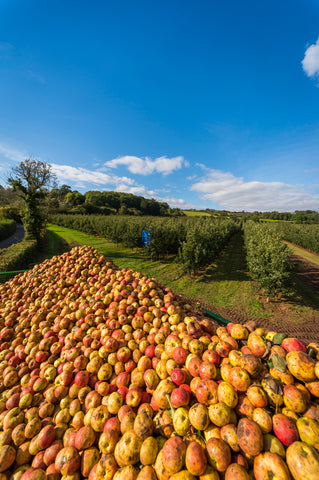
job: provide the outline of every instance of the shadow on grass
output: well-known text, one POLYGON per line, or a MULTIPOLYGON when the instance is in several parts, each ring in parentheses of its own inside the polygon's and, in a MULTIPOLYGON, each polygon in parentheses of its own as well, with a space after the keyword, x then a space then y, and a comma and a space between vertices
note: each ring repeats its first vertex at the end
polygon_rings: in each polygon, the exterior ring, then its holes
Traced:
POLYGON ((246 253, 244 245, 243 234, 239 232, 232 236, 228 244, 225 248, 219 255, 215 263, 208 267, 204 274, 200 277, 198 281, 207 283, 213 281, 249 281, 250 278, 247 272, 246 253))
POLYGON ((45 239, 40 247, 37 255, 34 259, 32 266, 37 263, 41 263, 46 259, 51 258, 54 256, 60 255, 72 248, 72 245, 68 244, 61 236, 51 230, 47 230, 45 239))
POLYGON ((300 306, 306 306, 311 308, 315 310, 319 310, 319 295, 318 291, 316 291, 312 285, 308 283, 300 277, 296 271, 292 271, 292 280, 294 292, 287 297, 288 301, 293 305, 300 306))

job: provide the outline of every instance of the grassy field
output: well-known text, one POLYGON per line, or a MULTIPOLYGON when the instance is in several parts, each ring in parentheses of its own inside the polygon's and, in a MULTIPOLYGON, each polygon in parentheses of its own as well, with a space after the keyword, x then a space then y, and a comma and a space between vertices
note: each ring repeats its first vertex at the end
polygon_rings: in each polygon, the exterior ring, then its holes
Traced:
MULTIPOLYGON (((209 305, 213 305, 225 309, 235 309, 250 317, 257 317, 268 318, 278 313, 279 302, 266 302, 249 278, 245 261, 245 255, 243 239, 241 233, 233 236, 227 248, 221 253, 216 261, 196 277, 182 274, 180 266, 176 261, 175 257, 171 257, 157 261, 151 261, 145 254, 142 249, 134 250, 114 244, 103 238, 89 235, 73 230, 54 225, 48 225, 48 232, 51 239, 51 248, 55 242, 61 246, 61 240, 69 245, 88 244, 93 246, 108 258, 112 259, 120 268, 131 268, 155 279, 164 285, 171 287, 173 291, 209 305)), ((319 296, 310 286, 305 286, 302 282, 296 281, 297 290, 293 299, 282 300, 280 304, 280 311, 284 306, 285 314, 296 320, 315 314, 319 314, 319 296)))
POLYGON ((207 212, 203 211, 184 210, 183 209, 183 213, 187 216, 211 216, 211 214, 207 212))
POLYGON ((309 261, 314 264, 319 266, 319 255, 315 253, 309 251, 303 248, 286 241, 285 243, 287 243, 294 254, 303 258, 309 261))

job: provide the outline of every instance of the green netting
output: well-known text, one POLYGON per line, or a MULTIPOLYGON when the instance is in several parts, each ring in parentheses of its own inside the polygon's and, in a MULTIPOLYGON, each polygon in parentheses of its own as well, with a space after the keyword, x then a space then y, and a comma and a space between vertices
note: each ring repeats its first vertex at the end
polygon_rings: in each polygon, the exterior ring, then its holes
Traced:
POLYGON ((219 322, 227 325, 227 324, 231 323, 230 321, 217 314, 214 313, 202 307, 202 309, 206 314, 208 316, 212 318, 213 318, 219 322))
POLYGON ((20 273, 22 273, 26 271, 27 270, 15 270, 17 271, 1 272, 0 273, 0 283, 4 283, 12 278, 16 275, 20 273))

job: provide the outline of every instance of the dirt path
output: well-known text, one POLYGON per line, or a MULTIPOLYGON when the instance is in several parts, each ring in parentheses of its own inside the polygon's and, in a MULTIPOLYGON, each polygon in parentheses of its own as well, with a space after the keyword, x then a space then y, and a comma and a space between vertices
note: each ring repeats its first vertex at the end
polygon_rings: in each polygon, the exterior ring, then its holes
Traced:
POLYGON ((17 223, 15 233, 6 239, 1 241, 0 242, 0 249, 4 249, 9 247, 10 246, 23 240, 25 233, 23 225, 17 223))

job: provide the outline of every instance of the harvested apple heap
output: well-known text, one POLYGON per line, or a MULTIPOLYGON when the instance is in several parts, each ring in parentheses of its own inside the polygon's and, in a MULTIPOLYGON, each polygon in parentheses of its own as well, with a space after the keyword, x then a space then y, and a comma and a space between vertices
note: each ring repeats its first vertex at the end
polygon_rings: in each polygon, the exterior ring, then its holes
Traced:
POLYGON ((247 479, 314 480, 319 478, 319 355, 317 346, 307 347, 299 340, 251 326, 229 323, 227 327, 215 325, 197 308, 149 278, 131 270, 120 269, 91 247, 76 247, 69 252, 40 264, 0 286, 0 480, 82 479, 149 480, 243 480, 247 479))

